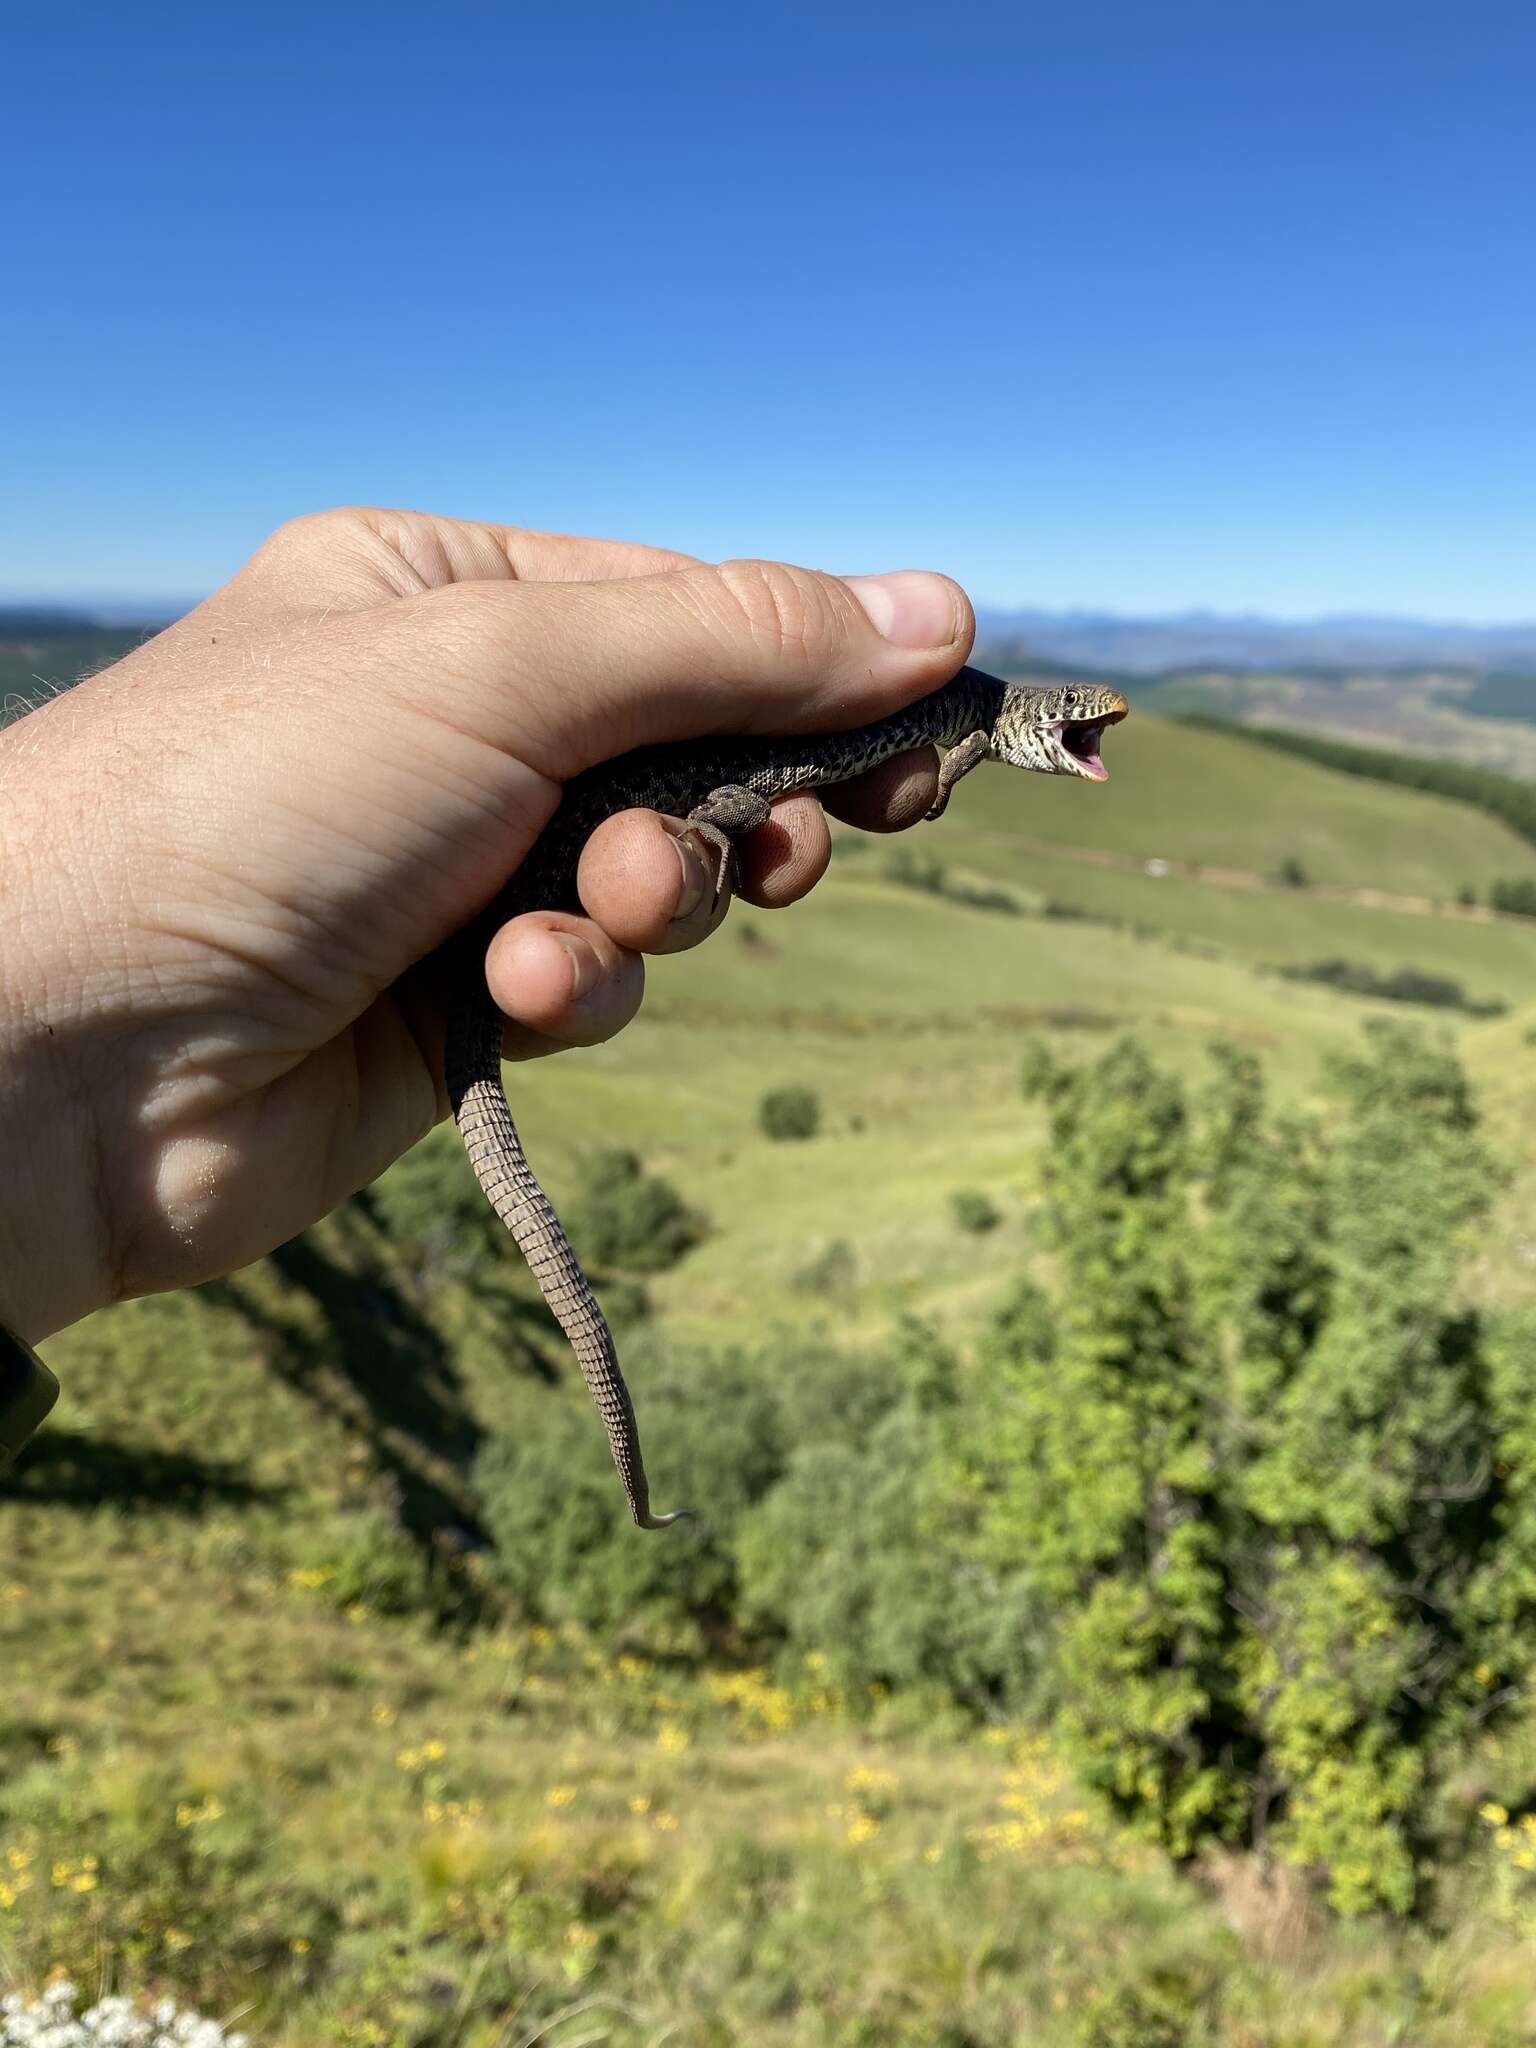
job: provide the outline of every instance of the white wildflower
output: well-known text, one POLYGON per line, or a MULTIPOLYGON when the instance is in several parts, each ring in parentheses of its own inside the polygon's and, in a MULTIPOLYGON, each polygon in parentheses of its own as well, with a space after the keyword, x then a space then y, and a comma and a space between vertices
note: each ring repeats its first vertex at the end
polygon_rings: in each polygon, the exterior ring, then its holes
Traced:
POLYGON ((146 2013, 128 1997, 105 1997, 77 2016, 77 1990, 73 1982, 62 1980, 49 1986, 35 2002, 16 1992, 0 1998, 0 2048, 251 2048, 248 2035, 226 2031, 220 2023, 180 2009, 170 1998, 157 2001, 146 2013))

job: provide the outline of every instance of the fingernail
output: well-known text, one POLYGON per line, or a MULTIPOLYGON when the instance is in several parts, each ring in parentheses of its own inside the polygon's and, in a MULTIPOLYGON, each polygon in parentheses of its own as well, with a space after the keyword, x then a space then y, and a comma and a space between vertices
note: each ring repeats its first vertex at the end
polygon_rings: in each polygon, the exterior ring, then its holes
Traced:
POLYGON ((572 963, 571 999, 579 1001, 591 992, 598 982, 600 973, 599 962, 591 947, 584 942, 567 934, 555 933, 556 937, 572 963))
POLYGON ((905 570, 874 576, 857 575, 844 578, 878 632, 895 645, 914 649, 947 646, 956 636, 958 620, 953 590, 947 581, 927 571, 905 570))
POLYGON ((677 923, 690 916, 699 908, 709 890, 710 884, 697 848, 687 836, 674 839, 682 869, 683 885, 672 920, 677 923))

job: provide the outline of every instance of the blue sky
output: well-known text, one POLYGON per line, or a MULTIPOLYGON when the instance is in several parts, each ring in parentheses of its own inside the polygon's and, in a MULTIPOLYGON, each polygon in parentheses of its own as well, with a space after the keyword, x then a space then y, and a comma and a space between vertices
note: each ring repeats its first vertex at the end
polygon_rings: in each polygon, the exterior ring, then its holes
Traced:
POLYGON ((333 502, 371 500, 851 570, 940 565, 989 605, 1388 611, 1483 619, 1536 616, 1536 9, 1468 1, 992 5, 488 4, 99 4, 0 9, 5 302, 0 302, 0 588, 11 594, 196 595, 220 581, 282 517, 333 502))

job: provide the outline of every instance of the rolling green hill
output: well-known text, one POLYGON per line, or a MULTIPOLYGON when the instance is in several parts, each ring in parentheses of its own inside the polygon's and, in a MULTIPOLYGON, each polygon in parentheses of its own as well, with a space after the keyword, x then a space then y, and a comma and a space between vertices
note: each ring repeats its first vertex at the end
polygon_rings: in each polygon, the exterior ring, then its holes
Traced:
POLYGON ((1295 728, 1347 741, 1447 759, 1530 779, 1536 774, 1536 677, 1429 665, 1366 669, 1340 669, 1307 665, 1289 669, 1192 669, 1134 680, 1130 692, 1138 705, 1164 715, 1201 714, 1243 725, 1295 728))
POLYGON ((956 802, 956 824, 944 820, 945 857, 965 858, 969 834, 984 832, 1020 832, 1031 840, 1273 875, 1288 856, 1299 859, 1312 882, 1448 899, 1463 881, 1477 885, 1536 866, 1529 848, 1514 834, 1454 803, 1338 776, 1293 758, 1265 752, 1231 734, 1176 723, 1139 712, 1108 736, 1105 754, 1112 780, 1097 790, 983 770, 966 784, 956 802))
MULTIPOLYGON (((1087 1806, 1017 1708, 977 1727, 935 1693, 850 1698, 809 1655, 791 1670, 744 1665, 733 1632, 640 1655, 509 1612, 481 1565, 472 1457, 490 1434, 529 1432, 578 1394, 520 1267, 465 1206, 452 1134, 440 1131, 364 1200, 228 1283, 98 1316, 47 1347, 66 1391, 53 1429, 0 1497, 0 1961, 31 1982, 56 1960, 253 2011, 260 2048, 503 2048, 526 2041, 786 2048, 1194 2048, 1335 2048, 1529 2041, 1530 1929, 1512 1921, 1436 1947, 1430 1935, 1328 1928, 1305 1898, 1223 1865, 1182 1877, 1087 1806)), ((1471 1276, 1482 1298, 1536 1299, 1535 922, 1444 912, 1460 888, 1527 871, 1531 849, 1472 809, 1139 715, 1110 738, 1104 790, 984 770, 963 784, 943 825, 892 841, 840 839, 832 874, 807 902, 778 917, 740 907, 697 954, 650 963, 646 1010, 613 1045, 508 1071, 509 1090, 536 1167, 567 1208, 594 1153, 626 1144, 708 1217, 704 1241, 647 1285, 651 1316, 621 1326, 659 1497, 671 1497, 747 1382, 727 1353, 772 1339, 799 1346, 800 1398, 836 1400, 851 1345, 895 1345, 907 1310, 935 1321, 970 1360, 984 1316, 1019 1272, 1048 1266, 1035 1230, 1045 1112, 1018 1087, 1027 1046, 1094 1052, 1127 1027, 1191 1075, 1218 1034, 1258 1052, 1281 1098, 1310 1097, 1322 1057, 1373 1016, 1412 1016, 1463 1045, 1514 1177, 1471 1276), (1275 972, 1327 958, 1433 971, 1510 1010, 1497 1021, 1350 996, 1275 972), (766 1088, 814 1087, 825 1117, 814 1139, 774 1144, 756 1123, 766 1088), (960 1229, 950 1198, 985 1194, 997 1226, 960 1229)))

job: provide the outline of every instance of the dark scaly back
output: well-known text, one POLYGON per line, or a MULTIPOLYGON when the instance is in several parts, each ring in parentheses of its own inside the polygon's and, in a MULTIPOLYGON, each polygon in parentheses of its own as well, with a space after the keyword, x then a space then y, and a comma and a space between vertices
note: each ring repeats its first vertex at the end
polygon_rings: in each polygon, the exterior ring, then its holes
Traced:
POLYGON ((516 876, 499 912, 504 915, 531 908, 576 908, 575 875, 582 848, 604 818, 637 806, 683 817, 715 789, 728 784, 742 785, 767 798, 841 782, 900 754, 931 744, 950 745, 974 730, 992 731, 1007 692, 1004 683, 966 666, 945 686, 882 720, 847 732, 783 737, 725 737, 635 749, 574 777, 565 787, 560 806, 516 876))

